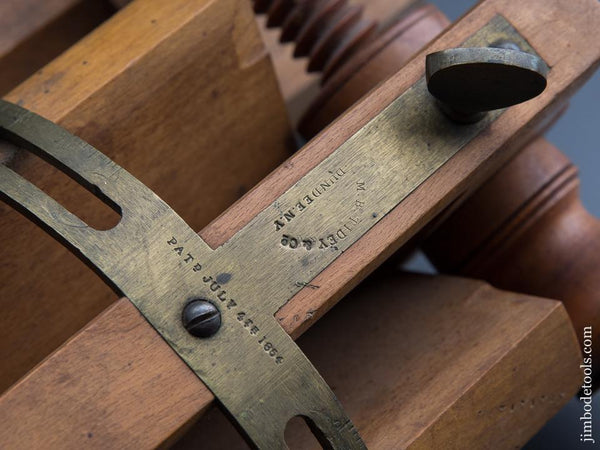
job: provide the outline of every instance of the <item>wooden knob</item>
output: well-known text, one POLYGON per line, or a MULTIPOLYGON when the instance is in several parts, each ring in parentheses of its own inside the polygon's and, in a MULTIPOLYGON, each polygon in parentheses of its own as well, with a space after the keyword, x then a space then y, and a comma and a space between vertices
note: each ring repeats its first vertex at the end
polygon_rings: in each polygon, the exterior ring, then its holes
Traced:
MULTIPOLYGON (((562 153, 541 137, 530 144, 451 215, 425 243, 425 251, 439 270, 484 279, 501 288, 562 300, 573 322, 579 341, 584 342, 584 329, 593 328, 593 347, 600 348, 600 278, 596 269, 600 266, 600 221, 585 210, 579 201, 576 169, 562 153)), ((348 61, 326 82, 319 96, 306 112, 299 126, 299 131, 307 138, 314 136, 371 89, 401 68, 417 50, 441 31, 449 22, 436 7, 428 5, 414 10, 348 61)), ((545 83, 534 74, 530 82, 541 85, 545 83)), ((543 72, 543 67, 533 65, 533 71, 543 72)), ((511 49, 504 43, 497 43, 499 47, 511 49)), ((600 384, 597 376, 595 385, 600 384)))

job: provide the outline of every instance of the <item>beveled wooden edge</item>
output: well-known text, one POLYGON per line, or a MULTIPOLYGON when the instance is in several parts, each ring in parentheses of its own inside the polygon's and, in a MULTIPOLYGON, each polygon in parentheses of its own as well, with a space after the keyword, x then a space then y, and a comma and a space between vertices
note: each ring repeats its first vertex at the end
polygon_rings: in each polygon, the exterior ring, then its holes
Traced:
POLYGON ((600 7, 594 0, 576 1, 567 9, 560 2, 548 3, 538 0, 528 3, 528 14, 524 14, 518 1, 489 0, 472 9, 461 21, 450 26, 446 32, 417 55, 399 72, 369 94, 244 196, 199 233, 212 248, 221 245, 321 161, 424 74, 425 54, 455 46, 484 25, 496 14, 501 14, 518 29, 551 67, 546 91, 536 99, 511 108, 485 132, 474 140, 375 226, 317 277, 312 283, 322 289, 303 289, 276 314, 283 327, 293 336, 298 336, 375 267, 395 251, 438 212, 467 190, 473 190, 534 136, 537 129, 545 126, 545 122, 554 118, 557 109, 561 109, 570 95, 589 78, 600 63, 600 48, 589 49, 588 39, 600 38, 600 7), (553 45, 561 31, 561 41, 570 43, 570 47, 553 45), (527 127, 518 127, 525 121, 531 122, 527 127), (468 184, 465 180, 467 174, 473 176, 468 184), (570 50, 581 47, 581 53, 570 50), (435 205, 435 210, 429 209, 428 205, 435 205), (544 11, 543 17, 535 11, 544 11), (345 286, 342 293, 339 286, 345 286))
MULTIPOLYGON (((139 178, 165 200, 196 230, 204 226, 289 156, 291 130, 272 66, 257 29, 251 5, 245 0, 138 0, 131 4, 8 94, 6 99, 37 112, 90 143, 139 178), (198 206, 200 191, 205 200, 198 206)), ((0 254, 0 307, 10 312, 0 316, 0 329, 11 338, 0 341, 0 358, 6 366, 0 372, 0 392, 6 389, 118 298, 108 286, 58 242, 0 201, 0 241, 12 242, 0 254)), ((4 151, 0 141, 0 161, 6 162, 89 224, 110 227, 108 208, 65 175, 60 175, 24 152, 4 151)))
MULTIPOLYGON (((497 289, 482 281, 455 277, 407 273, 385 268, 373 274, 298 340, 300 346, 328 383, 335 387, 336 394, 354 420, 369 449, 424 448, 519 448, 572 397, 581 382, 581 351, 564 307, 560 302, 497 289)), ((211 408, 177 444, 174 449, 239 450, 248 448, 234 428, 217 408, 211 408)), ((292 427, 286 431, 286 441, 298 449, 317 448, 308 442, 308 437, 292 427)))
MULTIPOLYGON (((594 71, 600 56, 600 48, 588 44, 600 40, 600 5, 593 0, 565 3, 540 0, 530 1, 525 14, 520 1, 489 0, 474 9, 413 60, 400 72, 374 91, 347 114, 329 127, 306 146, 304 150, 291 158, 236 204, 201 232, 202 237, 212 246, 218 246, 361 127, 402 92, 423 75, 423 61, 426 53, 454 46, 485 24, 497 13, 502 13, 524 36, 552 68, 549 78, 549 88, 537 99, 512 108, 436 173, 374 227, 312 282, 320 289, 303 289, 277 313, 278 320, 290 334, 297 336, 412 235, 462 192, 481 181, 504 161, 530 137, 535 125, 552 112, 554 106, 575 90, 594 71), (557 39, 570 43, 570 47, 554 45, 557 39), (530 121, 530 125, 522 128, 521 123, 530 121)), ((9 398, 13 398, 33 380, 44 381, 44 373, 68 350, 87 336, 95 357, 107 361, 115 359, 125 346, 108 349, 86 329, 3 396, 0 409, 5 410, 9 398)), ((193 384, 170 384, 169 395, 200 398, 204 401, 187 406, 178 405, 176 413, 181 420, 162 429, 163 440, 178 429, 212 398, 200 380, 193 384)), ((131 321, 123 338, 129 342, 149 326, 139 316, 131 313, 132 306, 122 298, 94 323, 115 324, 127 316, 131 321)), ((174 353, 164 352, 164 360, 158 359, 158 348, 167 346, 163 343, 157 343, 145 354, 146 362, 172 368, 181 363, 174 353)), ((120 384, 119 374, 105 372, 96 381, 107 389, 120 384)), ((91 359, 91 353, 87 352, 64 364, 80 364, 80 374, 91 359)), ((129 415, 141 405, 121 405, 131 409, 118 413, 129 415)), ((61 389, 55 380, 47 387, 61 389)))
MULTIPOLYGON (((522 448, 548 420, 552 418, 577 393, 581 383, 581 350, 564 305, 554 301, 550 313, 527 333, 519 336, 518 341, 504 357, 498 357, 494 367, 471 386, 446 409, 426 433, 421 433, 408 447, 413 450, 439 448, 451 443, 453 448, 522 448), (474 405, 484 406, 474 416, 474 405), (534 353, 536 360, 535 367, 530 366, 534 353)), ((494 290, 487 287, 487 294, 494 290)))
MULTIPOLYGON (((52 62, 41 71, 34 74, 5 96, 6 100, 19 104, 50 120, 58 122, 82 102, 86 101, 99 87, 109 83, 129 69, 138 56, 150 52, 164 41, 176 30, 182 28, 218 0, 196 0, 183 3, 158 0, 143 0, 133 2, 99 26, 75 44, 60 58, 52 62), (81 69, 81 76, 86 81, 69 79, 68 82, 61 78, 66 66, 81 64, 85 61, 85 70, 81 69), (150 16, 155 9, 160 9, 165 21, 147 20, 135 22, 136 33, 127 32, 131 24, 132 18, 150 16), (87 49, 101 46, 116 48, 120 51, 98 53, 91 58, 87 49), (51 88, 56 100, 51 104, 45 104, 36 100, 51 88), (136 39, 141 32, 146 39, 136 39), (122 45, 116 46, 117 41, 122 45)), ((265 55, 266 51, 262 45, 257 45, 256 39, 249 39, 245 42, 239 42, 238 55, 240 67, 265 55)), ((155 65, 152 70, 162 72, 167 79, 173 68, 166 64, 162 66, 155 65)), ((232 33, 242 33, 249 30, 233 28, 232 33)), ((239 23, 240 28, 245 24, 239 23)))

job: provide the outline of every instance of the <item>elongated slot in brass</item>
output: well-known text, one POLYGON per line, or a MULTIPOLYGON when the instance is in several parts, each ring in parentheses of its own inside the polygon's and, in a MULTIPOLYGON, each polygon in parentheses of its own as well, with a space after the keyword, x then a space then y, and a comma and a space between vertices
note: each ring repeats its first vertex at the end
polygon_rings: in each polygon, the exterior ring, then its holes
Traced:
MULTIPOLYGON (((166 204, 138 180, 96 150, 55 125, 16 106, 0 101, 0 125, 25 138, 39 141, 38 145, 122 207, 122 220, 114 229, 100 232, 60 221, 41 204, 46 199, 22 194, 18 175, 1 165, 0 190, 18 202, 76 248, 132 301, 142 314, 215 395, 258 448, 285 448, 284 431, 290 418, 304 415, 321 430, 328 447, 335 449, 366 449, 357 431, 330 388, 274 317, 275 312, 326 268, 504 112, 495 110, 475 124, 457 126, 437 108, 423 77, 217 249, 212 249, 166 204), (189 334, 182 323, 181 312, 191 298, 201 298, 218 305, 222 323, 216 334, 201 340, 189 334)), ((516 41, 522 49, 534 50, 502 16, 497 16, 463 44, 467 46, 486 46, 501 39, 516 41)))
POLYGON ((83 185, 71 174, 50 158, 46 157, 34 149, 30 149, 25 146, 20 147, 0 138, 0 146, 4 149, 7 156, 6 164, 11 166, 14 171, 46 194, 87 225, 96 230, 108 230, 117 225, 121 219, 121 211, 119 206, 111 200, 98 194, 92 187, 83 185))
POLYGON ((295 416, 290 419, 286 425, 284 434, 286 443, 290 450, 299 450, 305 448, 323 448, 323 436, 319 436, 320 432, 318 430, 314 430, 314 425, 310 424, 310 420, 302 416, 295 416), (300 446, 292 439, 298 439, 302 442, 302 446, 300 446))

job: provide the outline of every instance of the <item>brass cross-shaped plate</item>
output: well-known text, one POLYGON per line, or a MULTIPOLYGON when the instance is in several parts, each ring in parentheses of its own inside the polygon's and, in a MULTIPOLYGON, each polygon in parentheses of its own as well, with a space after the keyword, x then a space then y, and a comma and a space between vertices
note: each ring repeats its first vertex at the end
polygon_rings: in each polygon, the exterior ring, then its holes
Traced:
MULTIPOLYGON (((96 231, 5 165, 0 165, 0 191, 7 200, 35 218, 99 270, 104 277, 133 302, 150 323, 209 388, 240 425, 250 440, 260 448, 286 448, 283 435, 287 422, 294 416, 305 416, 324 446, 339 449, 358 449, 366 447, 329 386, 273 317, 276 311, 502 113, 494 111, 475 124, 456 125, 438 109, 422 78, 219 248, 210 248, 172 209, 132 175, 86 143, 56 125, 14 104, 0 102, 0 129, 2 136, 44 157, 121 212, 121 220, 112 230, 96 231), (202 339, 190 335, 181 323, 182 311, 190 299, 207 299, 220 309, 222 324, 216 335, 202 339)), ((484 47, 500 39, 511 40, 530 53, 534 51, 502 17, 497 16, 463 45, 484 47)))

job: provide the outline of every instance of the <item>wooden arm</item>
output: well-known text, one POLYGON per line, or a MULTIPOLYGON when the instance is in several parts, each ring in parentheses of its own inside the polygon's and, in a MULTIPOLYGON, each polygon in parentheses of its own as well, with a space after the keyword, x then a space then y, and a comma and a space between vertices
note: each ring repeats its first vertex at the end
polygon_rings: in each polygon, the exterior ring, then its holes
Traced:
MULTIPOLYGON (((562 2, 530 1, 530 14, 523 14, 520 1, 490 0, 480 5, 421 53, 404 68, 275 171, 237 203, 202 231, 203 238, 213 247, 221 244, 360 128, 401 93, 423 76, 424 53, 456 46, 500 12, 509 20, 552 67, 548 90, 537 99, 510 109, 491 126, 490 131, 478 136, 393 210, 315 279, 311 282, 321 288, 302 290, 277 313, 277 318, 289 333, 297 336, 327 311, 334 303, 403 243, 466 190, 479 183, 495 170, 531 137, 531 128, 522 126, 527 122, 533 128, 565 100, 567 95, 590 75, 600 59, 600 49, 586 44, 591 39, 599 39, 600 6, 594 1, 578 1, 575 8, 563 9, 562 2), (578 51, 552 44, 558 35, 578 51)), ((17 417, 28 417, 27 421, 13 424, 36 429, 35 439, 54 439, 63 444, 72 439, 74 447, 89 436, 80 432, 93 417, 101 433, 92 435, 103 445, 113 442, 150 446, 173 434, 210 403, 211 396, 198 379, 193 379, 188 370, 125 300, 121 300, 0 398, 0 409, 5 415, 10 407, 17 417), (33 386, 44 386, 44 405, 29 402, 33 386), (78 375, 76 379, 61 376, 65 361, 78 375), (136 421, 135 426, 117 427, 126 416, 136 421), (105 343, 103 329, 120 335, 105 343), (129 393, 122 390, 130 381, 136 387, 129 393), (143 401, 138 397, 141 390, 145 393, 143 401)), ((9 441, 11 436, 2 435, 1 439, 9 441)))
MULTIPOLYGON (((272 68, 256 27, 251 7, 241 0, 172 0, 142 0, 127 7, 7 95, 5 99, 20 104, 57 123, 86 140, 123 166, 165 199, 195 230, 203 227, 286 158, 290 152, 290 127, 272 68), (256 133, 256 129, 269 129, 268 133, 256 133)), ((3 203, 1 207, 0 240, 12 244, 3 246, 0 270, 0 310, 0 328, 5 338, 0 340, 0 360, 4 361, 0 375, 0 389, 4 390, 117 299, 116 295, 80 261, 36 226, 3 203)), ((91 223, 101 226, 111 219, 99 201, 66 177, 59 178, 34 156, 22 153, 4 155, 15 169, 91 223)))
MULTIPOLYGON (((492 177, 449 217, 439 227, 426 241, 424 248, 430 259, 441 271, 466 275, 483 279, 502 288, 560 299, 564 302, 582 345, 586 327, 593 342, 592 347, 600 346, 600 277, 598 271, 600 264, 600 221, 585 210, 579 198, 579 182, 576 169, 568 159, 548 142, 540 138, 529 145, 492 177)), ((598 373, 593 384, 598 387, 598 373)))
MULTIPOLYGON (((585 210, 579 199, 576 169, 560 151, 539 136, 488 181, 442 224, 437 224, 437 230, 424 244, 425 252, 439 271, 481 278, 502 288, 563 300, 583 345, 585 327, 593 327, 593 346, 600 346, 600 279, 598 275, 600 236, 600 222, 585 210)), ((325 83, 318 96, 304 114, 298 129, 307 138, 324 128, 376 85, 400 69, 426 41, 441 32, 448 22, 438 9, 430 5, 413 11, 353 57, 325 83)), ((595 387, 600 383, 600 375, 596 374, 595 387)))
MULTIPOLYGON (((564 308, 559 302, 496 290, 483 282, 444 276, 424 276, 391 271, 386 273, 378 271, 349 295, 297 341, 337 394, 356 424, 370 449, 493 448, 520 448, 576 391, 580 380, 578 344, 564 308)), ((240 436, 218 408, 212 408, 173 448, 178 449, 231 450, 248 448, 240 436)), ((301 434, 301 429, 289 427, 285 435, 292 449, 312 449, 308 434, 301 434)))

